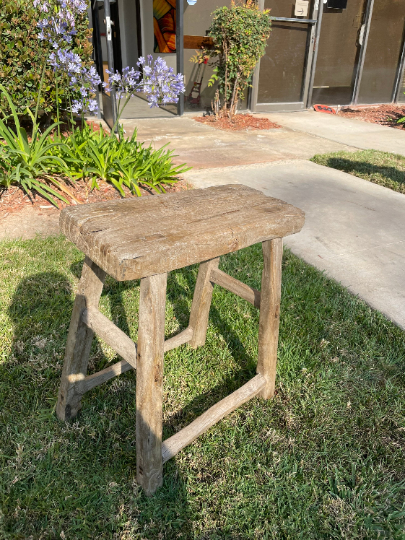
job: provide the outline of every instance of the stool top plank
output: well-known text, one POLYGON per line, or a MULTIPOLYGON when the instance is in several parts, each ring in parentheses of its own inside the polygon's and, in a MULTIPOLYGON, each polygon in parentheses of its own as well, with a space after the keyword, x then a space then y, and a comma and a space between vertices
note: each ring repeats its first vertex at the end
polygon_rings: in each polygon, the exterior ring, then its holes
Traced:
POLYGON ((299 209, 280 200, 266 196, 261 192, 242 185, 226 185, 205 189, 199 189, 147 197, 127 199, 67 207, 60 214, 60 231, 102 269, 119 281, 131 280, 166 272, 211 259, 269 239, 287 236, 299 232, 304 224, 304 213, 299 209))

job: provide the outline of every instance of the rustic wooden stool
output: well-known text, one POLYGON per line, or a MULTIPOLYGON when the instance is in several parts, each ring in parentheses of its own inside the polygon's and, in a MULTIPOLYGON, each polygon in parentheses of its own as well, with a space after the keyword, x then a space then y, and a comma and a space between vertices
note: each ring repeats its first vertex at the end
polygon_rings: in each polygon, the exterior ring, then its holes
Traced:
POLYGON ((60 223, 62 232, 84 252, 86 256, 71 319, 57 406, 57 415, 62 420, 71 420, 80 409, 82 396, 88 391, 117 375, 136 368, 136 431, 137 481, 150 496, 162 485, 163 464, 221 419, 246 401, 259 394, 266 399, 274 396, 278 337, 281 283, 282 237, 298 232, 303 227, 304 215, 302 211, 282 201, 268 197, 260 192, 241 185, 228 185, 149 197, 90 204, 66 208, 61 212, 60 223), (241 297, 260 309, 257 375, 242 387, 212 407, 189 425, 162 443, 162 389, 164 353, 186 342, 194 348, 205 344, 213 284, 217 284, 241 297), (138 343, 134 342, 97 309, 106 274, 120 281, 140 279, 140 293, 138 343), (167 272, 200 262, 188 328, 165 342, 164 336, 167 272), (218 269, 219 257, 262 241, 264 262, 260 293, 218 269), (95 374, 87 376, 87 365, 94 332, 124 359, 95 374))

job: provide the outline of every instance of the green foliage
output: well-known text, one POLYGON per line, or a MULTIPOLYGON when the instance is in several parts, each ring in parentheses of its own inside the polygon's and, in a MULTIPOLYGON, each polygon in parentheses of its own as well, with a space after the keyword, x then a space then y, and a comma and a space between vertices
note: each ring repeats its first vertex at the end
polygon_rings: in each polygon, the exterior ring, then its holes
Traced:
POLYGON ((239 98, 243 98, 243 92, 250 83, 255 66, 264 53, 271 29, 271 21, 268 10, 260 11, 257 5, 252 0, 248 0, 245 5, 237 5, 233 2, 230 8, 224 6, 213 11, 213 19, 208 34, 213 40, 214 48, 210 50, 205 50, 203 54, 215 59, 215 65, 214 74, 210 82, 212 84, 218 79, 220 92, 224 99, 224 109, 230 108, 231 114, 233 114, 239 98))
POLYGON ((60 139, 63 143, 59 149, 60 155, 67 164, 67 173, 71 179, 90 178, 92 188, 98 188, 98 179, 112 183, 124 198, 125 196, 124 186, 128 187, 132 194, 140 196, 139 183, 146 185, 158 192, 165 192, 164 186, 178 181, 178 175, 190 169, 183 165, 174 166, 172 162, 173 151, 166 150, 166 146, 158 150, 154 150, 151 146, 145 148, 144 144, 137 141, 136 131, 129 140, 123 137, 122 127, 118 138, 112 133, 106 133, 101 126, 99 131, 94 130, 85 123, 82 129, 78 128, 70 135, 60 139))
MULTIPOLYGON (((25 113, 27 105, 31 109, 36 106, 42 71, 49 53, 49 43, 39 40, 37 24, 39 17, 39 11, 33 7, 33 0, 1 0, 0 5, 0 82, 7 90, 11 96, 18 113, 25 113)), ((73 51, 81 56, 83 61, 87 63, 91 61, 92 46, 89 40, 91 32, 88 28, 88 21, 87 16, 82 16, 76 23, 77 35, 74 36, 73 51)), ((56 109, 55 75, 51 67, 47 65, 40 100, 41 111, 48 114, 53 114, 56 109)), ((66 76, 59 74, 59 101, 63 106, 68 86, 66 76)), ((0 109, 7 114, 11 113, 7 100, 3 96, 0 100, 0 109)))
POLYGON ((33 123, 31 138, 29 139, 25 128, 21 126, 17 112, 9 95, 1 84, 0 86, 1 95, 6 99, 12 114, 13 124, 13 129, 8 126, 4 120, 0 119, 0 186, 8 187, 12 184, 20 185, 27 193, 34 189, 54 204, 52 194, 63 201, 69 202, 49 185, 50 182, 60 188, 60 183, 50 175, 66 170, 66 165, 61 157, 55 155, 55 147, 60 146, 61 142, 54 142, 49 136, 58 124, 51 125, 44 133, 40 133, 37 120, 28 107, 26 111, 33 123), (44 176, 49 181, 43 181, 44 176))
POLYGON ((125 196, 124 186, 128 188, 132 194, 140 196, 139 182, 160 193, 166 192, 164 186, 178 182, 178 175, 189 170, 184 164, 177 166, 172 164, 173 151, 165 149, 167 145, 158 150, 154 150, 151 145, 145 148, 144 144, 137 141, 135 131, 130 139, 126 139, 121 126, 118 138, 114 133, 106 133, 101 126, 98 132, 86 124, 73 130, 68 136, 54 134, 59 123, 54 123, 41 133, 36 116, 27 107, 25 111, 33 125, 30 138, 20 122, 19 116, 10 96, 1 84, 0 95, 4 97, 12 114, 0 120, 0 185, 7 188, 11 185, 18 185, 28 193, 34 190, 56 205, 52 195, 68 203, 65 197, 53 189, 52 185, 72 196, 64 185, 57 177, 66 177, 73 181, 90 178, 92 189, 97 188, 99 179, 112 183, 124 198, 125 196), (13 127, 7 126, 6 119, 10 121, 13 127))

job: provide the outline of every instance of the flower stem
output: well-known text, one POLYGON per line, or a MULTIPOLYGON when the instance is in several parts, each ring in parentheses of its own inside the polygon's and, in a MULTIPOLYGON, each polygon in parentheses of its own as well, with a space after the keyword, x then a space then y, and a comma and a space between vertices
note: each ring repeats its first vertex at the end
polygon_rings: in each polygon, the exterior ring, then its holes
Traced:
POLYGON ((42 90, 43 83, 46 66, 46 60, 43 65, 38 92, 36 107, 35 112, 35 125, 36 125, 38 117, 38 114, 40 102, 40 98, 42 90))
POLYGON ((58 137, 60 137, 60 125, 59 120, 60 116, 59 111, 59 103, 58 84, 58 74, 56 70, 55 73, 55 77, 56 95, 57 115, 58 131, 58 137))

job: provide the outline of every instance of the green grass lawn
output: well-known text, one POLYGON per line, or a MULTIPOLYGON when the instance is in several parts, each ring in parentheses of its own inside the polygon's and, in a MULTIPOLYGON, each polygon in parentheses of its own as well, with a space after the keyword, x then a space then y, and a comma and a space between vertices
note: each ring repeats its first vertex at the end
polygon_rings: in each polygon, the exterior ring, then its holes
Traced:
MULTIPOLYGON (((63 238, 0 242, 0 539, 15 539, 256 539, 405 538, 405 333, 333 281, 289 253, 285 252, 277 389, 275 400, 254 399, 227 417, 164 466, 164 485, 153 498, 146 498, 135 482, 135 372, 130 372, 86 394, 81 414, 69 425, 56 420, 55 405, 74 293, 83 260, 82 254, 63 238)), ((164 433, 165 439, 255 375, 257 351, 258 313, 254 307, 220 288, 215 288, 206 346, 193 351, 185 345, 165 355, 164 404, 164 433)), ((136 340, 139 282, 118 283, 108 279, 101 302, 101 309, 136 340)), ((186 327, 197 270, 195 266, 169 274, 165 335, 170 336, 186 327)), ((261 247, 255 246, 223 258, 221 268, 256 288, 260 288, 261 247)), ((99 370, 115 359, 113 351, 96 340, 91 355, 91 371, 99 370)))
POLYGON ((347 152, 343 151, 339 152, 319 155, 316 155, 310 160, 316 163, 346 172, 369 181, 391 189, 398 192, 405 194, 405 157, 400 155, 391 153, 374 150, 363 150, 355 152, 347 152))

